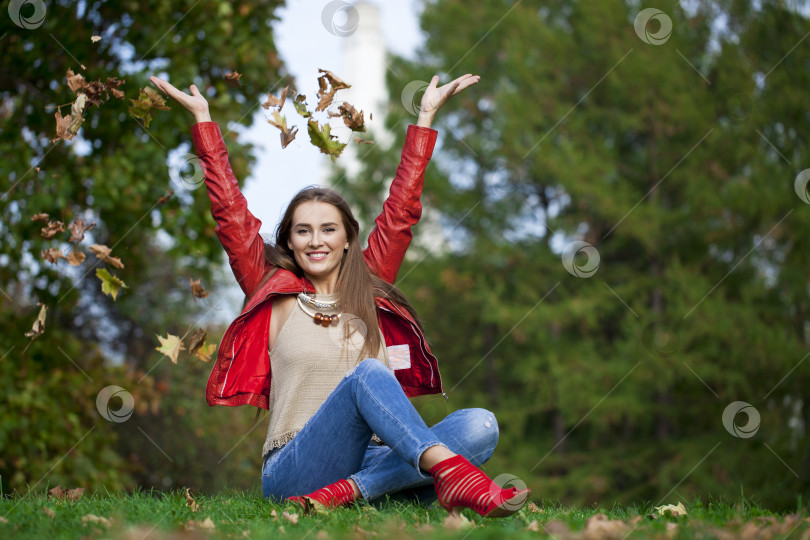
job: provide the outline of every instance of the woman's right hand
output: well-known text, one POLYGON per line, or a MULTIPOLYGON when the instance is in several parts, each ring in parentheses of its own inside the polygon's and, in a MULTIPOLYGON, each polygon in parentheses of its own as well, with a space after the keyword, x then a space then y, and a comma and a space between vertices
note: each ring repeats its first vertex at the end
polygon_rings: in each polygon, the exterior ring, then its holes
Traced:
POLYGON ((150 81, 161 91, 176 101, 191 113, 194 117, 196 122, 210 122, 211 118, 209 112, 208 102, 194 84, 190 86, 191 95, 179 90, 167 81, 151 75, 150 81))

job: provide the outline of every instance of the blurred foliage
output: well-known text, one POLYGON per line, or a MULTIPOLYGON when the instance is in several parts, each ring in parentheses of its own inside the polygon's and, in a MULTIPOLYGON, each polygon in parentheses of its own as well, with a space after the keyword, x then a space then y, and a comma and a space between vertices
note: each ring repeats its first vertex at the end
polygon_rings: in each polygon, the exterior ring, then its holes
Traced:
MULTIPOLYGON (((810 208, 794 193, 794 178, 810 161, 808 100, 810 50, 800 45, 810 30, 806 3, 711 1, 684 4, 578 1, 525 2, 438 0, 424 3, 421 24, 428 40, 414 62, 392 57, 387 75, 392 105, 386 125, 398 138, 389 150, 376 146, 364 155, 364 171, 343 191, 355 200, 368 224, 380 203, 410 121, 408 85, 440 73, 443 83, 465 73, 481 74, 480 83, 449 102, 438 120, 439 148, 425 180, 425 217, 398 283, 420 312, 439 360, 449 401, 434 397, 419 406, 430 422, 461 406, 490 407, 500 421, 501 441, 488 471, 517 473, 540 497, 577 504, 689 498, 701 493, 733 497, 741 494, 769 507, 792 508, 810 495, 810 440, 807 436, 808 372, 806 362, 810 300, 808 285, 810 208), (761 426, 752 438, 734 438, 720 421, 727 404, 745 400, 761 413, 761 426), (560 263, 564 247, 578 239, 596 248, 601 262, 592 278, 574 277, 560 263), (672 34, 659 45, 645 43, 633 29, 641 8, 659 8, 672 24, 672 34)), ((581 268, 589 261, 582 251, 572 261, 581 268)), ((653 19, 646 29, 655 35, 662 27, 653 19)))
MULTIPOLYGON (((193 119, 177 105, 155 113, 148 129, 127 110, 152 75, 162 76, 184 89, 194 82, 205 94, 226 138, 235 175, 246 178, 253 162, 251 148, 236 137, 240 127, 248 126, 261 97, 285 75, 274 46, 272 26, 280 0, 247 1, 189 0, 180 2, 148 1, 47 2, 44 24, 32 29, 19 28, 4 11, 0 21, 0 49, 5 63, 0 78, 0 232, 5 240, 0 247, 0 354, 3 390, 0 394, 0 468, 4 491, 61 484, 100 488, 190 486, 213 489, 224 484, 257 480, 261 429, 251 432, 258 440, 243 437, 254 425, 252 411, 220 408, 213 412, 205 403, 204 390, 210 366, 188 357, 173 365, 155 351, 157 333, 183 335, 193 325, 204 325, 214 341, 225 331, 205 321, 224 308, 226 277, 222 275, 223 251, 216 238, 208 198, 183 155, 191 150, 189 128, 193 119), (64 78, 69 68, 89 80, 124 79, 125 100, 111 99, 89 109, 77 138, 54 143, 56 107, 75 100, 64 78), (77 248, 89 255, 79 267, 44 262, 39 251, 57 246, 67 253, 69 231, 49 241, 40 236, 41 225, 28 219, 41 211, 68 224, 77 216, 98 224, 77 248), (94 270, 100 261, 86 250, 91 243, 107 244, 126 266, 113 272, 127 284, 115 301, 102 294, 94 270), (134 395, 135 413, 126 423, 106 422, 96 410, 95 397, 107 385, 119 385, 134 395), (49 306, 44 333, 25 350, 30 339, 24 336, 37 316, 37 301, 49 306), (188 279, 199 279, 212 294, 202 302, 193 300, 188 279), (233 70, 242 74, 240 87, 229 86, 223 76, 233 70), (163 204, 158 201, 171 190, 176 193, 163 204)), ((31 17, 34 3, 26 3, 20 15, 31 17)))

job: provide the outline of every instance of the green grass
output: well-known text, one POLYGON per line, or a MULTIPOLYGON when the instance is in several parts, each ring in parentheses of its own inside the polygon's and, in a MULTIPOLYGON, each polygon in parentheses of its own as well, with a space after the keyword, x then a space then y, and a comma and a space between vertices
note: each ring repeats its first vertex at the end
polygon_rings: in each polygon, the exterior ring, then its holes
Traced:
POLYGON ((537 506, 527 506, 513 516, 499 519, 484 519, 467 509, 463 512, 470 522, 464 529, 452 530, 443 526, 447 513, 439 507, 427 508, 409 504, 391 503, 379 508, 364 503, 315 516, 305 516, 291 503, 271 504, 259 495, 245 492, 223 492, 215 496, 193 495, 200 507, 196 513, 187 505, 184 491, 109 494, 86 494, 76 501, 57 500, 40 494, 8 497, 0 500, 0 513, 8 522, 0 522, 0 538, 125 538, 129 539, 221 537, 226 538, 280 538, 321 540, 325 538, 484 538, 548 538, 545 530, 554 531, 562 538, 732 538, 750 533, 770 538, 801 538, 810 527, 805 511, 790 515, 771 512, 745 501, 734 504, 715 501, 686 504, 688 517, 647 517, 654 512, 652 505, 579 508, 535 501, 537 506), (608 532, 585 531, 587 519, 600 513, 616 523, 607 523, 608 532), (189 520, 203 522, 207 517, 214 523, 215 530, 185 532, 189 520), (113 519, 111 526, 82 522, 82 517, 89 514, 113 519), (283 516, 284 511, 298 514, 298 521, 294 524, 283 516), (51 518, 42 508, 53 510, 51 518), (274 509, 278 517, 271 516, 274 509))

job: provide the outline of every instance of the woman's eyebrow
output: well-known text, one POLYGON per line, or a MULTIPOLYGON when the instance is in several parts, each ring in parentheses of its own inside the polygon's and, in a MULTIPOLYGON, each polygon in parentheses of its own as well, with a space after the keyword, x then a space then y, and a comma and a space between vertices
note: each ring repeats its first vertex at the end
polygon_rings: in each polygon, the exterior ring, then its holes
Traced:
MULTIPOLYGON (((328 226, 335 226, 339 225, 335 222, 327 222, 322 224, 321 223, 321 227, 328 226)), ((311 227, 311 225, 307 223, 299 223, 294 226, 295 227, 311 227)))

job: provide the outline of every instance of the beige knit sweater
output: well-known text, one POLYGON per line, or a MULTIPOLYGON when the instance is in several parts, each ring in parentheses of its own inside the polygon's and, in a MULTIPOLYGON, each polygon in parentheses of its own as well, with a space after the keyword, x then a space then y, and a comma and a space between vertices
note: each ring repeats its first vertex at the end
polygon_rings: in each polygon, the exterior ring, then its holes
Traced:
MULTIPOLYGON (((360 352, 364 344, 364 331, 355 331, 349 340, 344 338, 344 330, 346 323, 355 328, 360 320, 344 314, 337 325, 326 328, 315 324, 312 317, 295 304, 275 341, 270 357, 272 378, 269 396, 270 420, 266 439, 262 451, 262 460, 272 449, 288 443, 313 415, 350 369, 354 368, 361 360, 360 352)), ((384 340, 376 357, 388 367, 389 363, 384 340)), ((333 295, 317 295, 316 300, 333 300, 333 295)), ((318 309, 323 315, 337 312, 329 309, 318 309)), ((316 312, 312 307, 306 306, 310 312, 316 312)), ((381 333, 379 327, 374 329, 381 333)))

